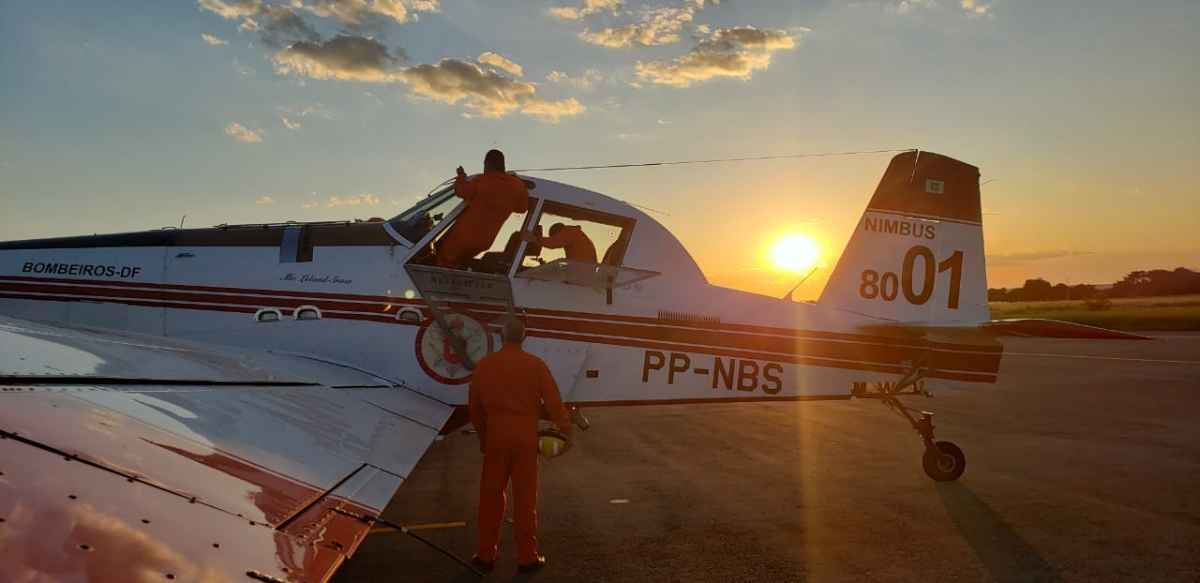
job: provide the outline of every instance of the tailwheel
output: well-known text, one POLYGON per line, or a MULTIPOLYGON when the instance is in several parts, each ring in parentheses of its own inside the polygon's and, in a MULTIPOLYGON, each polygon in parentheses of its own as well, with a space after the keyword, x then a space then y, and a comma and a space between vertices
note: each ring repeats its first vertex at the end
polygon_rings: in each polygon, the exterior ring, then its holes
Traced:
POLYGON ((956 481, 965 471, 966 460, 963 451, 954 443, 947 441, 936 441, 934 435, 933 412, 910 409, 897 398, 902 395, 917 395, 932 396, 927 392, 915 384, 923 377, 924 371, 921 366, 916 366, 893 387, 882 388, 876 393, 861 392, 855 395, 859 397, 877 398, 888 407, 903 416, 920 436, 925 446, 922 464, 926 474, 935 481, 956 481), (914 417, 913 412, 918 413, 919 417, 914 417))
POLYGON ((923 457, 923 466, 927 475, 934 480, 943 482, 956 480, 964 473, 966 462, 965 455, 957 445, 948 441, 935 441, 931 447, 927 447, 923 457))

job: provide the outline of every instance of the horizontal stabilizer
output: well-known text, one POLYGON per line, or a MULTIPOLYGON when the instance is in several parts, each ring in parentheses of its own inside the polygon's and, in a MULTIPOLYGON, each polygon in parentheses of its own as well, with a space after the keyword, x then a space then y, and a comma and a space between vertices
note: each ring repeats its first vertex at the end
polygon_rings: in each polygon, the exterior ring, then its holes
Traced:
POLYGON ((880 336, 946 343, 986 344, 996 338, 1005 336, 1076 339, 1137 340, 1148 340, 1152 338, 1132 333, 1065 321, 1042 319, 1005 319, 986 322, 978 326, 934 326, 918 324, 882 324, 858 327, 860 331, 880 336))
POLYGON ((1151 338, 1131 333, 1065 321, 1042 319, 1006 319, 1004 320, 994 320, 984 324, 984 328, 998 335, 1030 337, 1093 339, 1138 340, 1150 340, 1151 338))

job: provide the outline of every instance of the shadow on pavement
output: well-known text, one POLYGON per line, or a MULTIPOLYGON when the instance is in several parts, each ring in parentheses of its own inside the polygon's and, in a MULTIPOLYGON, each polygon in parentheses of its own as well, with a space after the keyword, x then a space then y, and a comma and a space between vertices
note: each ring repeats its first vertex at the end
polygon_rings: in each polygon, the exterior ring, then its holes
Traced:
POLYGON ((469 571, 464 571, 452 580, 452 583, 476 583, 492 577, 487 576, 482 578, 475 574, 469 571))
POLYGON ((956 526, 995 581, 1000 583, 1033 582, 1057 583, 1062 581, 1057 571, 1008 525, 1001 518, 994 510, 979 498, 966 486, 957 482, 937 483, 937 489, 945 507, 956 526))

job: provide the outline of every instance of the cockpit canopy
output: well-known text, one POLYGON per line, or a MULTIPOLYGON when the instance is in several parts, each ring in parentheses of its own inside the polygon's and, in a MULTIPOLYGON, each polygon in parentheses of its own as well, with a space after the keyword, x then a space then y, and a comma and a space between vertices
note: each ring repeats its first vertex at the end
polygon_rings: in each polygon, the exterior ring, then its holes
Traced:
MULTIPOLYGON (((525 248, 519 261, 515 261, 523 231, 544 237, 549 236, 551 229, 578 228, 595 247, 597 265, 655 272, 671 280, 705 281, 702 272, 677 239, 658 222, 629 204, 595 192, 544 179, 523 177, 527 185, 531 184, 529 212, 516 214, 509 218, 489 250, 474 259, 467 268, 477 271, 535 276, 548 265, 566 263, 565 249, 544 248, 531 241, 525 248)), ((462 199, 455 196, 453 185, 437 191, 387 222, 392 232, 415 246, 422 247, 414 260, 431 262, 438 240, 447 233, 462 210, 462 199)))

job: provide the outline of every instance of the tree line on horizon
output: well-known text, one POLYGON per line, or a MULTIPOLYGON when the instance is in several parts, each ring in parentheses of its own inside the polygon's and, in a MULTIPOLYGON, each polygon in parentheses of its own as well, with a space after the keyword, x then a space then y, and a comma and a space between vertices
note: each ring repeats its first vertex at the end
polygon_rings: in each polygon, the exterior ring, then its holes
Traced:
POLYGON ((1095 285, 1085 284, 1068 285, 1063 283, 1053 284, 1043 278, 1027 279, 1021 288, 992 288, 988 290, 988 301, 997 302, 1072 300, 1088 300, 1100 298, 1117 298, 1200 294, 1200 273, 1180 267, 1173 270, 1160 269, 1131 272, 1110 287, 1102 289, 1095 285))

